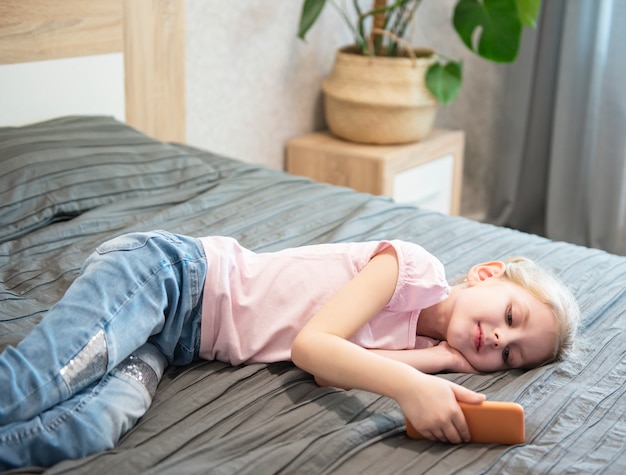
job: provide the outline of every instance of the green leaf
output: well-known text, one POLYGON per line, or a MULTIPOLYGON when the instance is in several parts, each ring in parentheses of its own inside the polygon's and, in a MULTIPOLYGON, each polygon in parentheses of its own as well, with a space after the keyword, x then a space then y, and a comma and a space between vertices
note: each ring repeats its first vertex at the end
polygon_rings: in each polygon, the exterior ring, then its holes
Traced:
POLYGON ((437 100, 444 105, 456 99, 460 90, 462 82, 462 62, 455 62, 451 61, 444 65, 438 62, 430 66, 427 72, 425 80, 427 87, 437 100))
POLYGON ((498 62, 512 62, 517 56, 521 37, 522 25, 518 13, 517 0, 459 0, 454 11, 453 23, 456 30, 467 47, 486 59, 498 62), (473 40, 476 34, 477 39, 473 40))
POLYGON ((517 8, 519 17, 522 25, 531 27, 536 29, 536 21, 539 15, 542 0, 516 0, 517 8))
POLYGON ((326 0, 305 0, 302 7, 298 32, 298 38, 304 40, 307 33, 313 25, 321 13, 326 3, 326 0))

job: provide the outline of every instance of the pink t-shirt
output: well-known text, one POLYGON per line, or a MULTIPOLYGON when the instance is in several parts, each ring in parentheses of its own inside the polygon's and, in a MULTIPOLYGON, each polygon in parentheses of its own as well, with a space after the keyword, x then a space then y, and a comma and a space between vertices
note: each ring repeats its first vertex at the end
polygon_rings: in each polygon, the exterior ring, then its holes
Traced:
POLYGON ((390 246, 394 248, 399 260, 399 272, 396 289, 388 305, 353 336, 350 340, 365 348, 388 349, 415 349, 417 321, 420 310, 435 304, 447 297, 450 291, 441 262, 418 245, 399 241, 326 244, 306 246, 267 253, 255 253, 239 245, 235 239, 227 237, 201 237, 208 264, 203 296, 200 355, 203 359, 224 361, 236 365, 243 363, 287 361, 291 359, 291 346, 298 332, 326 301, 361 270, 373 256, 390 246))

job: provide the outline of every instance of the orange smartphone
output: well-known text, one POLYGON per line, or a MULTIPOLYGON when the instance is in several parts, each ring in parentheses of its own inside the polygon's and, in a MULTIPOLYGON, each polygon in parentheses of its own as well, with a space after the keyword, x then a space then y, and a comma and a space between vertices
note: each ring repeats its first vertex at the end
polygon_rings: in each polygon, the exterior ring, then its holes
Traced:
MULTIPOLYGON (((471 434, 471 442, 478 443, 493 443, 511 445, 524 443, 525 437, 524 409, 520 404, 509 402, 485 401, 480 404, 470 404, 458 402, 465 416, 471 434)), ((413 439, 425 439, 422 435, 413 427, 407 419, 406 424, 407 436, 413 439)))

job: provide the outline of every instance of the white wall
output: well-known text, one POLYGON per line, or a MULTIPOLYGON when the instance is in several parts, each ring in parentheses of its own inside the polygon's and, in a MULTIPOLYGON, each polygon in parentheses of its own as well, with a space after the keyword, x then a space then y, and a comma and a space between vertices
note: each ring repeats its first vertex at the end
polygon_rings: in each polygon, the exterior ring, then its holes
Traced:
POLYGON ((67 58, 15 64, 0 65, 0 126, 18 126, 66 115, 110 115, 123 122, 125 115, 124 88, 124 64, 122 52, 94 56, 67 58))
POLYGON ((337 47, 352 42, 349 33, 334 10, 329 6, 304 43, 296 37, 302 1, 298 0, 247 0, 243 1, 203 0, 187 0, 187 139, 190 144, 246 161, 264 163, 273 168, 283 169, 284 143, 288 138, 324 128, 321 94, 321 81, 329 73, 337 47))
MULTIPOLYGON (((303 0, 187 0, 187 137, 191 144, 249 162, 265 163, 273 168, 282 169, 284 160, 284 143, 288 138, 325 128, 321 96, 321 82, 331 69, 336 48, 352 42, 350 32, 330 3, 309 34, 307 44, 296 38, 298 20, 303 0)), ((464 214, 480 213, 484 206, 491 177, 490 164, 493 159, 493 136, 498 118, 504 67, 478 58, 468 51, 452 28, 451 19, 455 0, 424 0, 419 9, 410 37, 414 46, 429 46, 451 58, 463 58, 465 80, 461 95, 456 102, 440 110, 437 121, 438 126, 465 130, 467 135, 464 189, 462 210, 464 214)))

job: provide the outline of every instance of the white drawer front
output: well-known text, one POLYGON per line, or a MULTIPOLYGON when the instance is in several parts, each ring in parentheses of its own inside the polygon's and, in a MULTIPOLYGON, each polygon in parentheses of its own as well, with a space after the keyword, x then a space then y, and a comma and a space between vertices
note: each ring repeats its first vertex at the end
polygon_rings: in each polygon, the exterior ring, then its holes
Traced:
POLYGON ((412 204, 419 207, 436 211, 449 215, 451 210, 454 159, 452 155, 447 155, 394 175, 393 184, 393 197, 396 202, 412 204))

